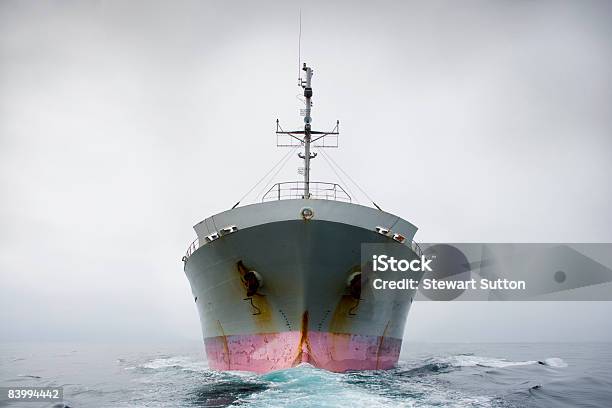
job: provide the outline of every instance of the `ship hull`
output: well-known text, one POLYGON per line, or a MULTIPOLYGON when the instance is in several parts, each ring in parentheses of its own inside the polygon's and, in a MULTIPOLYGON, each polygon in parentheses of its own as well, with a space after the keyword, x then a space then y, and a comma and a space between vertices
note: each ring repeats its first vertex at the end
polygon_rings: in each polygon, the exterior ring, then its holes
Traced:
POLYGON ((410 245, 402 244, 375 231, 377 226, 395 229, 411 239, 417 228, 398 217, 362 206, 321 200, 288 200, 245 207, 219 214, 195 227, 201 237, 227 225, 234 225, 236 230, 202 246, 186 260, 185 269, 199 313, 208 361, 212 369, 263 372, 291 367, 304 363, 332 371, 387 369, 393 367, 398 360, 407 317, 414 294, 410 289, 390 293, 373 290, 362 254, 362 244, 376 244, 388 254, 407 259, 417 258, 410 245), (249 289, 245 275, 250 271, 256 271, 258 287, 249 289), (360 281, 360 290, 356 292, 350 281, 357 275, 360 281), (307 220, 302 214, 305 206, 315 214, 307 220))

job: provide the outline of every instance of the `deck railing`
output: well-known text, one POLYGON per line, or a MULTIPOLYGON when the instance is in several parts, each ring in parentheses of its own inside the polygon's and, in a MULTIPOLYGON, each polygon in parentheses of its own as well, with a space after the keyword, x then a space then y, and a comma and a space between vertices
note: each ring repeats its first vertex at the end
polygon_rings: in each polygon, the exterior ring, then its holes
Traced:
POLYGON ((183 259, 184 261, 188 259, 192 254, 194 252, 200 247, 199 238, 195 238, 189 246, 183 259))
POLYGON ((415 241, 412 241, 411 244, 411 249, 420 257, 424 255, 424 253, 422 249, 419 244, 415 241))
POLYGON ((332 200, 338 201, 351 202, 351 198, 347 192, 340 185, 335 183, 319 182, 309 182, 309 197, 305 197, 305 181, 293 181, 291 182, 283 182, 274 184, 262 197, 262 202, 289 199, 302 199, 306 198, 332 200))

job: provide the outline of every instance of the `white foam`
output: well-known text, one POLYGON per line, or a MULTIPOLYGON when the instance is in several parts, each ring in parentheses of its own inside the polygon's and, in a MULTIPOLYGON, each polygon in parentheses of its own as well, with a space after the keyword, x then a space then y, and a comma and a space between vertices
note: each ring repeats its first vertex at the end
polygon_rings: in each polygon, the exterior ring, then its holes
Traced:
POLYGON ((561 367, 559 368, 567 367, 568 365, 563 359, 555 357, 551 357, 544 360, 545 365, 553 367, 561 367))
MULTIPOLYGON (((440 359, 437 361, 456 367, 472 367, 479 366, 483 367, 500 368, 531 365, 539 363, 537 360, 517 361, 511 361, 501 358, 467 355, 457 355, 446 358, 440 359)), ((548 358, 542 361, 546 366, 557 367, 567 367, 567 364, 561 358, 551 357, 553 358, 548 358)))
POLYGON ((208 371, 208 365, 203 361, 194 361, 188 357, 182 356, 177 357, 157 358, 142 364, 138 367, 143 368, 156 370, 170 368, 174 367, 178 369, 193 371, 208 371))
POLYGON ((534 360, 524 361, 509 361, 505 359, 470 355, 458 355, 447 358, 445 362, 456 367, 470 367, 479 366, 495 368, 502 368, 514 366, 520 366, 536 364, 538 362, 534 360))

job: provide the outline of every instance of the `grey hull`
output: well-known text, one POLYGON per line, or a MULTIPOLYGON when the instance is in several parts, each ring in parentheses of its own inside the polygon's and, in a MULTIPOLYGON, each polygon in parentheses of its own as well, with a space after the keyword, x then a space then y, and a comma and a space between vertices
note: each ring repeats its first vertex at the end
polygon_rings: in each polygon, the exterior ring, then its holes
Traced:
POLYGON ((416 258, 410 243, 417 228, 392 214, 357 205, 323 200, 287 200, 242 207, 219 214, 195 226, 201 242, 205 242, 205 237, 231 225, 233 231, 201 246, 186 260, 185 269, 199 313, 209 361, 212 367, 220 369, 236 369, 262 372, 306 362, 335 371, 387 368, 397 362, 407 316, 415 291, 378 292, 372 289, 370 282, 363 280, 359 296, 351 291, 349 279, 365 267, 361 253, 362 243, 379 243, 386 253, 403 258, 416 258), (245 279, 245 271, 256 271, 259 285, 256 292, 249 295, 245 279), (408 243, 403 244, 377 232, 377 226, 402 234, 408 243), (304 219, 303 208, 312 211, 312 218, 304 219))

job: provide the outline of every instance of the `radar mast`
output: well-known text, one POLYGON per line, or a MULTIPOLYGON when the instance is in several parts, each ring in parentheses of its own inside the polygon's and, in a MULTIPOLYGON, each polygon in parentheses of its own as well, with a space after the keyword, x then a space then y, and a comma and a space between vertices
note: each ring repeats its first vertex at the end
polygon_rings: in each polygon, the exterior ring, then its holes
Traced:
POLYGON ((300 143, 304 148, 303 152, 298 153, 299 157, 304 160, 304 167, 303 171, 304 179, 303 198, 307 199, 311 197, 310 188, 310 161, 316 157, 317 153, 311 152, 311 147, 337 147, 337 137, 339 134, 339 121, 336 121, 336 125, 332 131, 326 132, 312 130, 311 125, 312 119, 311 114, 313 90, 312 89, 312 83, 313 69, 304 63, 301 70, 304 71, 305 79, 298 77, 298 84, 303 90, 305 108, 301 112, 304 117, 304 130, 285 131, 281 128, 277 118, 277 146, 286 147, 296 147, 296 141, 300 143), (334 140, 336 144, 325 144, 325 136, 335 136, 334 140), (289 141, 279 139, 279 135, 286 135, 290 137, 289 141))

